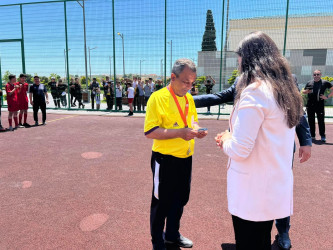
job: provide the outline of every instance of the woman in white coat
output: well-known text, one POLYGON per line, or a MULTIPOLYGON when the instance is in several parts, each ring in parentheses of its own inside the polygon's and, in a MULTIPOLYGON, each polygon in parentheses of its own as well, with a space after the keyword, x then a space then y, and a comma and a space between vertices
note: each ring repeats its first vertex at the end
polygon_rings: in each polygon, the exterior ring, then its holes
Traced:
POLYGON ((292 171, 293 151, 295 132, 295 128, 302 114, 302 99, 294 83, 287 61, 280 53, 276 45, 270 37, 261 32, 254 32, 245 37, 241 42, 236 52, 238 56, 240 79, 237 85, 237 95, 235 99, 235 105, 229 121, 230 130, 217 135, 216 142, 229 157, 227 180, 228 209, 232 216, 236 242, 236 249, 271 249, 271 230, 274 219, 284 218, 291 215, 293 211, 293 175, 292 171))

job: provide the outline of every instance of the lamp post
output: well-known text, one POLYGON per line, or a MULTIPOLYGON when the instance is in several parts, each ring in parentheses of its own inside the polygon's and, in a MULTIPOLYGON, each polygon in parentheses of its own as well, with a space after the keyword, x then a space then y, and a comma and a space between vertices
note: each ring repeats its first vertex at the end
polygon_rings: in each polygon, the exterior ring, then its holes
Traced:
POLYGON ((95 49, 98 47, 91 48, 91 50, 89 46, 88 48, 89 54, 89 63, 90 77, 90 81, 91 79, 91 66, 90 55, 90 51, 95 49))
MULTIPOLYGON (((65 68, 65 80, 67 76, 67 66, 66 53, 66 49, 64 49, 64 54, 65 68)), ((71 49, 68 49, 69 52, 71 49)))
POLYGON ((167 43, 170 44, 170 75, 172 71, 172 40, 169 40, 171 41, 167 43))
POLYGON ((146 61, 144 60, 140 60, 140 79, 141 77, 141 66, 142 62, 146 61))
POLYGON ((123 75, 125 78, 125 66, 124 51, 124 35, 123 34, 118 32, 117 34, 121 37, 122 41, 123 55, 123 75))
POLYGON ((86 37, 86 33, 85 16, 85 0, 82 0, 83 3, 82 4, 77 0, 78 4, 80 5, 83 10, 83 20, 84 36, 84 47, 85 63, 85 69, 86 85, 86 89, 88 92, 88 78, 87 61, 87 54, 86 37))

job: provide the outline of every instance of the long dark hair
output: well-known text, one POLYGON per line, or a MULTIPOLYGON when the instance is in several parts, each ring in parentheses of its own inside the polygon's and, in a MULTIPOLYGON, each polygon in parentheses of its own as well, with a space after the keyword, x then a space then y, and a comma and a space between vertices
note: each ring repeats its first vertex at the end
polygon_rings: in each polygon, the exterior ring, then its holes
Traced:
POLYGON ((239 68, 241 74, 240 79, 236 87, 237 93, 235 101, 239 100, 242 91, 251 83, 257 81, 268 81, 271 85, 276 102, 284 113, 288 127, 291 128, 298 124, 303 111, 302 99, 297 87, 293 79, 287 60, 282 56, 273 40, 267 35, 261 31, 257 31, 246 36, 240 43, 236 51, 236 52, 242 59, 239 68))

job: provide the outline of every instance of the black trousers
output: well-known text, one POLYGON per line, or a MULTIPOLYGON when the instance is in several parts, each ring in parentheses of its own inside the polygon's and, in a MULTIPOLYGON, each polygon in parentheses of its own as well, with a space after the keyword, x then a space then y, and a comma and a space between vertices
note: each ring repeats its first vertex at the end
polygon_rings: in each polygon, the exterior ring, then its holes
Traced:
POLYGON ((315 137, 316 136, 315 119, 315 115, 317 115, 317 116, 319 131, 320 136, 325 136, 325 120, 324 122, 325 116, 325 110, 324 105, 313 105, 315 106, 311 106, 307 107, 307 112, 309 125, 310 127, 311 137, 315 137))
POLYGON ((95 95, 91 94, 91 97, 92 109, 94 109, 94 107, 95 95))
POLYGON ((1 118, 1 97, 0 100, 0 129, 2 127, 1 118))
POLYGON ((54 93, 51 92, 52 97, 54 102, 55 107, 57 108, 58 106, 60 109, 60 98, 58 94, 54 93))
POLYGON ((246 250, 250 249, 263 250, 271 250, 271 229, 272 231, 273 220, 268 221, 256 222, 244 220, 236 216, 232 215, 233 224, 235 236, 236 244, 236 250, 246 250))
POLYGON ((116 103, 118 110, 122 110, 122 97, 116 97, 116 103))
POLYGON ((108 110, 112 110, 113 106, 113 97, 109 95, 106 95, 107 104, 107 108, 108 110))
POLYGON ((38 122, 38 110, 41 109, 42 113, 42 121, 45 122, 46 120, 46 103, 44 102, 34 102, 33 109, 34 114, 34 118, 35 122, 38 122))
POLYGON ((152 242, 154 245, 163 243, 163 230, 166 222, 165 239, 172 241, 176 240, 179 236, 180 220, 182 216, 184 207, 187 203, 189 199, 190 191, 192 167, 192 157, 184 158, 179 158, 168 155, 164 155, 153 151, 151 161, 151 166, 154 182, 151 205, 150 218, 150 223, 152 242))

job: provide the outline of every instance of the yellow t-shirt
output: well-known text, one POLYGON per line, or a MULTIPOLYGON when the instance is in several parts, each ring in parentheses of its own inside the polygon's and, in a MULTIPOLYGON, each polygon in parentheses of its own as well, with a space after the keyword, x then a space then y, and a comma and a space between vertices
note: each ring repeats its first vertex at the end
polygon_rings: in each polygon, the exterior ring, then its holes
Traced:
MULTIPOLYGON (((166 87, 153 93, 149 99, 147 106, 144 129, 145 135, 157 128, 174 129, 180 129, 185 127, 184 123, 178 110, 176 103, 168 89, 166 87)), ((160 140, 154 139, 152 150, 155 152, 180 158, 186 158, 194 154, 194 139, 186 141, 181 138, 176 138, 174 139, 170 139, 160 140)), ((188 92, 186 95, 189 103, 189 107, 187 119, 188 128, 192 128, 194 122, 198 123, 197 114, 193 98, 188 92)), ((185 113, 185 106, 186 102, 185 97, 180 97, 176 96, 180 105, 185 113)))

